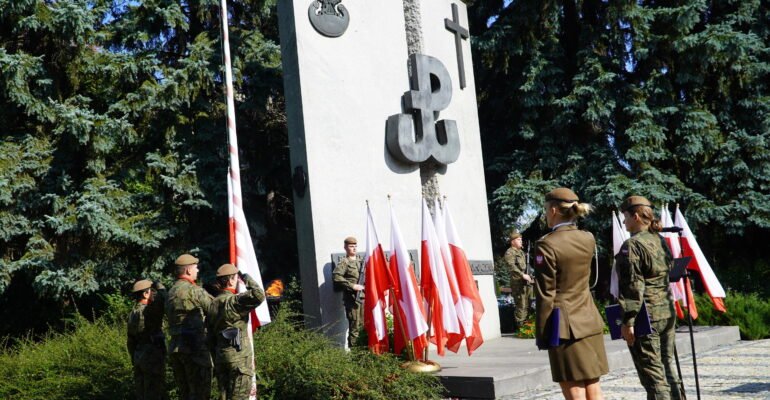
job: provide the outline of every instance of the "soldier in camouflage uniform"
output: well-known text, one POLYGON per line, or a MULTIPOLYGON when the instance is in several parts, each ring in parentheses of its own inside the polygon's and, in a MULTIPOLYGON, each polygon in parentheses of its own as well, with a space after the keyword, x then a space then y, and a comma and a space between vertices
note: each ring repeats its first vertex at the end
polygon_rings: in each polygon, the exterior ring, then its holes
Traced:
POLYGON ((165 338, 162 330, 162 326, 166 296, 166 289, 161 283, 148 280, 141 280, 133 284, 132 295, 137 302, 129 315, 127 326, 127 346, 133 366, 136 400, 152 400, 165 398, 165 338))
POLYGON ((523 325, 528 315, 529 308, 532 295, 532 277, 528 274, 525 254, 522 250, 523 245, 521 234, 514 231, 509 235, 510 243, 510 247, 506 252, 504 256, 505 263, 508 268, 510 277, 510 286, 512 290, 512 294, 515 304, 515 313, 514 315, 517 329, 523 325))
POLYGON ((250 312, 262 303, 265 299, 265 293, 255 280, 247 274, 240 274, 237 268, 231 264, 224 264, 217 271, 217 281, 215 285, 219 293, 212 303, 207 320, 213 348, 215 369, 221 400, 244 400, 249 398, 252 385, 252 378, 255 374, 252 353, 248 339, 247 325, 250 312), (246 291, 238 294, 237 289, 239 274, 246 286, 246 291))
POLYGON ((344 248, 346 252, 346 257, 338 262, 333 271, 333 281, 336 289, 343 291, 343 302, 349 324, 348 333, 348 347, 353 347, 355 344, 359 335, 359 329, 362 318, 362 307, 356 300, 356 293, 364 289, 364 286, 358 284, 359 280, 361 265, 361 260, 356 256, 357 244, 357 240, 353 237, 347 237, 344 241, 344 248))
POLYGON ((166 303, 166 310, 171 338, 169 345, 169 359, 180 394, 180 400, 209 400, 211 390, 212 368, 211 356, 206 341, 205 314, 209 309, 213 298, 201 287, 196 285, 196 281, 198 273, 198 259, 188 254, 183 254, 175 260, 177 280, 169 291, 166 303))
POLYGON ((621 332, 628 345, 641 382, 647 393, 647 399, 683 399, 680 389, 681 385, 674 366, 675 326, 675 314, 669 283, 669 272, 672 265, 672 256, 664 240, 658 233, 661 228, 660 221, 655 219, 652 210, 652 204, 643 196, 631 196, 625 200, 621 206, 621 210, 624 214, 626 228, 632 235, 622 246, 616 258, 620 292, 618 300, 623 310, 623 322, 621 332), (653 334, 635 338, 634 331, 635 320, 644 302, 653 330, 653 334))

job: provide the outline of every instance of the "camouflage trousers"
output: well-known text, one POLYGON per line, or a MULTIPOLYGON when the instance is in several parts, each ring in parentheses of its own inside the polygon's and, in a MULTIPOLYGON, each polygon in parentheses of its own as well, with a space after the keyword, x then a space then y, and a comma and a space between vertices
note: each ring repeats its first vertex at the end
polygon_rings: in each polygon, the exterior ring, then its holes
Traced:
POLYGON ((145 353, 141 360, 133 365, 133 371, 136 400, 161 400, 166 398, 165 393, 165 362, 162 351, 155 354, 149 354, 145 353))
POLYGON ((526 320, 529 313, 531 299, 533 292, 533 286, 518 282, 511 285, 513 299, 515 307, 514 316, 516 324, 516 329, 520 328, 526 320))
POLYGON ((653 333, 647 336, 636 338, 634 345, 629 347, 640 381, 647 393, 647 400, 679 400, 683 398, 680 389, 681 385, 674 362, 675 330, 675 316, 670 318, 652 322, 653 333))
POLYGON ((223 364, 218 364, 215 369, 220 396, 220 400, 248 400, 252 386, 252 376, 244 372, 244 368, 235 365, 223 364))
POLYGON ((363 317, 363 312, 362 314, 363 307, 360 305, 351 306, 345 305, 346 313, 346 317, 348 321, 348 347, 351 348, 355 346, 357 342, 363 317))
POLYGON ((169 362, 174 373, 174 377, 179 390, 179 400, 209 400, 211 393, 212 367, 210 354, 206 349, 201 351, 189 354, 176 352, 169 355, 169 362))

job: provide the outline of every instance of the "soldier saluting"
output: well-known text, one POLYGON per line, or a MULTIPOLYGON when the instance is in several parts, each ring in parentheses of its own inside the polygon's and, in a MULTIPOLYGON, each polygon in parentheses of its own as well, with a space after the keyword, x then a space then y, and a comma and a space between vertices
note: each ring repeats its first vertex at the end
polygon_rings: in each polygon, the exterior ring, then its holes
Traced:
POLYGON ((140 280, 133 285, 132 296, 137 302, 128 317, 127 330, 127 346, 133 367, 136 399, 144 400, 162 399, 165 395, 164 383, 165 379, 165 339, 162 329, 162 325, 166 295, 166 289, 161 283, 148 280, 140 280))
POLYGON ((249 398, 254 368, 248 342, 248 334, 247 330, 250 311, 259 306, 265 299, 265 294, 263 290, 252 277, 247 274, 241 274, 233 264, 224 264, 217 269, 215 288, 219 293, 212 303, 208 317, 209 333, 212 337, 211 342, 214 350, 215 368, 220 395, 222 400, 244 400, 249 398), (239 277, 243 280, 246 286, 246 291, 237 294, 237 289, 239 277))
POLYGON ((169 291, 166 303, 166 311, 171 338, 169 346, 169 359, 179 391, 181 400, 208 400, 211 392, 212 366, 211 356, 206 341, 205 316, 209 309, 213 298, 201 287, 196 284, 198 273, 198 259, 188 254, 183 254, 175 260, 175 270, 177 279, 169 291))
POLYGON ((333 280, 335 289, 343 291, 343 301, 349 325, 348 336, 348 347, 353 347, 359 335, 360 322, 362 318, 362 309, 357 299, 357 293, 363 290, 364 286, 360 284, 361 259, 357 257, 356 253, 357 247, 357 239, 351 236, 344 239, 344 248, 346 253, 346 257, 339 261, 333 271, 333 280))

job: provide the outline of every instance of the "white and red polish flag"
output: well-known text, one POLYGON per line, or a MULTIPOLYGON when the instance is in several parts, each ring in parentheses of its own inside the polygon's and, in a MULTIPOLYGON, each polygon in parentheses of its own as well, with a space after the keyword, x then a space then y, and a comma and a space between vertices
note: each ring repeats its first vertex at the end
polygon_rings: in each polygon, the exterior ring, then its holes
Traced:
POLYGON ((472 318, 461 321, 466 337, 466 347, 470 356, 476 349, 483 344, 483 339, 479 325, 481 319, 485 311, 472 272, 454 223, 447 200, 445 201, 443 210, 445 218, 447 238, 452 258, 453 265, 457 279, 461 300, 464 304, 464 310, 472 310, 472 318))
MULTIPOLYGON (((249 275, 264 289, 261 274, 248 227, 242 207, 240 185, 231 168, 228 181, 229 203, 229 220, 231 244, 230 242, 231 259, 230 262, 238 267, 239 271, 249 275)), ((263 301, 256 309, 251 311, 249 323, 251 327, 250 331, 254 331, 256 327, 263 326, 271 322, 267 302, 263 301)), ((246 291, 244 285, 239 285, 239 291, 242 292, 246 291)))
MULTIPOLYGON (((685 286, 684 277, 678 281, 670 283, 676 313, 678 318, 683 319, 684 315, 681 306, 688 308, 693 318, 696 319, 698 314, 689 284, 685 286), (679 304, 686 300, 685 291, 687 289, 690 301, 690 304, 679 304)), ((678 234, 671 232, 662 232, 661 234, 665 240, 674 258, 682 257, 678 234)), ((667 206, 668 205, 664 205, 661 211, 661 223, 663 227, 673 227, 674 223, 667 206)))
POLYGON ((391 226, 391 244, 390 271, 393 278, 394 296, 393 302, 397 302, 397 307, 393 307, 395 313, 398 309, 399 317, 394 318, 394 352, 399 355, 406 345, 402 332, 405 332, 406 338, 412 342, 415 358, 421 356, 427 345, 426 333, 428 329, 423 299, 419 292, 411 260, 397 221, 392 204, 390 208, 391 226))
POLYGON ((724 305, 725 292, 701 250, 685 219, 677 205, 674 224, 679 227, 683 228, 682 255, 693 257, 688 266, 688 268, 696 271, 700 274, 701 280, 706 290, 714 305, 715 309, 721 312, 727 311, 724 305))
POLYGON ((436 345, 438 354, 444 356, 449 334, 455 336, 455 345, 457 340, 461 340, 459 322, 455 307, 455 301, 447 275, 438 237, 426 202, 423 198, 422 205, 422 231, 421 254, 421 284, 424 300, 431 311, 429 314, 431 321, 430 341, 436 345))
MULTIPOLYGON (((622 244, 629 238, 629 234, 625 229, 622 223, 623 214, 614 212, 613 210, 612 215, 613 255, 617 255, 620 251, 622 244)), ((611 272, 610 288, 610 292, 613 297, 618 298, 619 296, 619 278, 616 265, 613 258, 613 264, 611 272)))
POLYGON ((444 259, 448 281, 452 293, 454 305, 460 326, 461 331, 459 335, 449 334, 446 347, 451 351, 456 353, 466 336, 464 325, 468 325, 470 328, 466 333, 471 334, 473 317, 472 308, 472 304, 463 302, 458 285, 446 232, 446 225, 444 213, 437 198, 435 204, 434 223, 441 250, 441 254, 444 259))
POLYGON ((364 321, 364 326, 368 336, 368 346, 374 354, 380 354, 388 352, 389 348, 387 324, 385 317, 385 310, 387 306, 387 293, 391 286, 386 259, 381 245, 379 241, 369 205, 367 203, 366 246, 366 253, 364 261, 365 276, 364 321))

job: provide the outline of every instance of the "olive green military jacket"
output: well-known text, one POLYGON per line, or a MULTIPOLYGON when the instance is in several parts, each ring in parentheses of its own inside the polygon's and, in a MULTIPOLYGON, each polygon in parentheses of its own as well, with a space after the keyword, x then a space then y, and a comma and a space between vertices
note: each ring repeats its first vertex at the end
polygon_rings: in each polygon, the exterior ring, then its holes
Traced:
POLYGON ((148 304, 137 303, 129 314, 127 324, 127 346, 133 365, 148 364, 150 358, 155 359, 155 353, 165 353, 165 338, 162 329, 164 311, 164 307, 167 295, 164 285, 157 283, 150 301, 148 304))
POLYGON ((545 341, 549 339, 546 335, 546 324, 554 309, 560 308, 559 334, 561 339, 578 339, 602 333, 604 323, 593 301, 589 287, 590 269, 595 247, 595 240, 590 232, 580 230, 573 224, 560 226, 537 241, 535 257, 536 287, 536 335, 539 340, 545 341))
POLYGON ((228 364, 237 366, 243 373, 254 375, 251 366, 247 327, 250 312, 262 303, 265 299, 265 294, 262 288, 258 286, 257 282, 247 274, 243 274, 246 287, 246 291, 236 294, 226 291, 221 292, 212 302, 207 318, 209 328, 210 342, 214 350, 215 364, 228 364), (223 336, 222 331, 233 327, 240 331, 241 343, 240 351, 233 347, 230 341, 223 336))
POLYGON ((623 310, 623 324, 632 327, 644 301, 651 321, 665 320, 674 316, 674 309, 668 277, 673 262, 673 258, 664 238, 658 234, 647 231, 642 231, 634 234, 623 243, 619 252, 616 256, 616 262, 620 291, 618 301, 623 310))
POLYGON ((361 264, 362 260, 357 257, 353 260, 346 257, 339 261, 333 271, 333 282, 336 288, 343 290, 343 302, 346 307, 354 307, 356 304, 355 298, 356 296, 356 292, 353 288, 354 285, 358 284, 361 264))
POLYGON ((178 279, 169 291, 166 303, 166 312, 171 338, 169 345, 169 353, 192 353, 206 350, 206 337, 205 314, 209 309, 213 298, 202 287, 183 279, 178 279))
POLYGON ((527 273, 526 259, 525 254, 521 249, 511 247, 505 252, 504 259, 509 271, 510 277, 510 287, 525 285, 527 282, 523 279, 523 275, 527 273))

